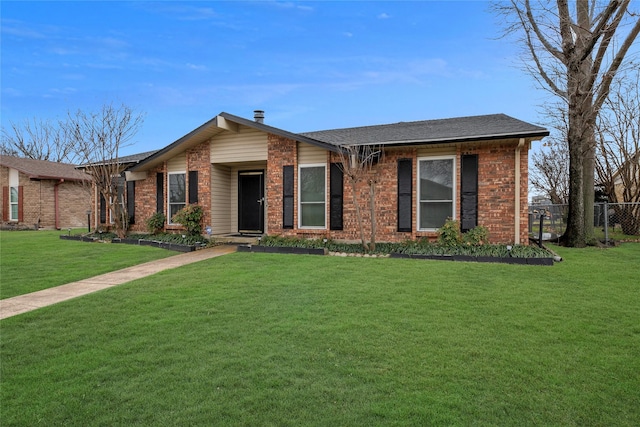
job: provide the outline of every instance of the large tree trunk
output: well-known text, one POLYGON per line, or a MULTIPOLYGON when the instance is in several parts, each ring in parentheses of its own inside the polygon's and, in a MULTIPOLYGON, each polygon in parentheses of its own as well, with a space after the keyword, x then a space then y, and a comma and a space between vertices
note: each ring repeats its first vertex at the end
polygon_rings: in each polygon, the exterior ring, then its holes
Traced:
MULTIPOLYGON (((581 121, 583 153, 582 159, 583 165, 582 177, 583 183, 583 189, 582 193, 584 210, 583 214, 584 226, 584 243, 589 245, 594 239, 594 219, 595 183, 594 179, 595 163, 595 122, 593 100, 593 87, 587 83, 593 71, 593 56, 590 51, 581 61, 579 72, 578 93, 582 107, 578 109, 582 110, 581 121)), ((591 36, 588 29, 592 28, 592 18, 589 4, 589 0, 578 0, 576 4, 577 21, 579 28, 575 30, 580 33, 576 40, 576 54, 581 55, 588 50, 585 45, 587 41, 591 36)))
POLYGON ((568 136, 570 153, 569 176, 569 195, 568 218, 567 228, 563 237, 564 244, 571 247, 584 247, 586 244, 584 222, 584 214, 583 165, 581 157, 581 146, 579 136, 575 134, 575 128, 570 127, 568 136))

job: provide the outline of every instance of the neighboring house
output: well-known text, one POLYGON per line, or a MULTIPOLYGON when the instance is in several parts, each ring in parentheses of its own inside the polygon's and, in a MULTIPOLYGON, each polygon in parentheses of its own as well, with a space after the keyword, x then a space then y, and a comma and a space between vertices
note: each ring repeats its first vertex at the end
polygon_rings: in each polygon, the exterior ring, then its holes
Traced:
POLYGON ((636 152, 617 170, 612 179, 617 203, 629 202, 640 203, 640 152, 636 152))
POLYGON ((1 155, 0 160, 0 185, 2 189, 1 220, 3 224, 26 226, 30 228, 55 228, 82 227, 87 226, 88 214, 91 210, 90 183, 91 177, 76 169, 75 165, 1 155))
MULTIPOLYGON (((136 218, 133 230, 145 230, 144 221, 156 212, 163 212, 168 218, 166 230, 181 230, 180 225, 171 223, 171 217, 185 205, 197 203, 205 208, 204 225, 210 227, 213 235, 248 233, 346 240, 358 240, 359 231, 349 183, 338 165, 340 149, 347 145, 375 145, 383 148, 384 154, 372 172, 378 182, 376 189, 376 211, 377 241, 395 242, 420 238, 434 238, 447 217, 459 219, 464 231, 479 225, 488 227, 491 242, 527 243, 528 153, 531 143, 550 134, 546 129, 502 114, 411 122, 304 133, 294 133, 263 124, 262 111, 257 111, 254 121, 223 112, 176 141, 129 168, 126 173, 127 184, 135 194, 133 206, 136 218)), ((360 182, 357 189, 367 235, 369 234, 368 183, 360 182)))

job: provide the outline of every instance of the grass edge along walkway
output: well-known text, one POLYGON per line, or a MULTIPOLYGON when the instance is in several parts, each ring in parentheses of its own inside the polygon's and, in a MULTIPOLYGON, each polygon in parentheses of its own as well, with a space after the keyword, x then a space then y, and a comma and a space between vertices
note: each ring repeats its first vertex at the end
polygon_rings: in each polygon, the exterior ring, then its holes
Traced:
POLYGON ((112 272, 107 273, 59 286, 0 300, 0 320, 60 302, 135 280, 139 278, 149 276, 165 270, 174 268, 223 255, 237 251, 237 246, 224 245, 181 254, 148 262, 112 272))

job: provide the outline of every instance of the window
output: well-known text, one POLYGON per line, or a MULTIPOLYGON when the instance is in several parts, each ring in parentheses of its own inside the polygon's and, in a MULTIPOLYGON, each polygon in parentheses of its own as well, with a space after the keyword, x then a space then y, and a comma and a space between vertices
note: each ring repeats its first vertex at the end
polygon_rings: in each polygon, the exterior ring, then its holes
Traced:
POLYGON ((326 169, 325 165, 311 165, 307 166, 300 166, 299 173, 299 226, 302 228, 326 228, 326 169))
POLYGON ((21 221, 22 211, 21 189, 19 186, 19 172, 15 169, 9 168, 9 185, 3 189, 3 198, 6 204, 3 209, 3 213, 9 221, 21 221))
POLYGON ((18 202, 19 196, 19 192, 18 187, 10 187, 10 221, 17 221, 19 216, 19 206, 18 202))
POLYGON ((455 161, 453 156, 437 157, 423 159, 419 159, 419 182, 418 195, 419 193, 418 214, 419 221, 418 228, 421 230, 435 230, 443 226, 447 218, 455 218, 454 196, 455 190, 455 161))
POLYGON ((169 193, 168 198, 169 204, 168 208, 169 212, 168 218, 168 222, 172 223, 171 218, 180 210, 185 207, 186 201, 186 173, 182 172, 183 173, 169 173, 168 177, 169 179, 169 193))

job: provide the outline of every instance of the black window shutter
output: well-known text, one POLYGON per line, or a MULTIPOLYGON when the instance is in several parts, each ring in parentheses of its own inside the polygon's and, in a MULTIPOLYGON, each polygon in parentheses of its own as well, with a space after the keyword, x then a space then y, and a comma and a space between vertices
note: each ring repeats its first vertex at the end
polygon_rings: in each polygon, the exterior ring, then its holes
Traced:
POLYGON ((127 193, 126 197, 127 203, 127 211, 129 220, 129 224, 131 225, 135 224, 135 181, 127 181, 127 193))
POLYGON ((339 163, 331 163, 330 168, 330 230, 343 230, 343 172, 339 163))
POLYGON ((100 194, 100 207, 99 205, 100 211, 100 223, 106 223, 106 201, 101 192, 100 194))
POLYGON ((294 165, 283 166, 283 229, 292 229, 294 226, 294 171, 294 165))
POLYGON ((189 171, 189 199, 187 203, 192 204, 198 203, 198 171, 189 171))
POLYGON ((162 213, 164 210, 164 173, 157 173, 156 192, 156 199, 157 203, 156 212, 162 213))
POLYGON ((477 227, 478 205, 478 155, 463 155, 461 161, 461 231, 465 232, 477 227))
POLYGON ((398 223, 397 228, 398 232, 412 232, 412 159, 398 159, 398 183, 397 206, 397 218, 398 223))

